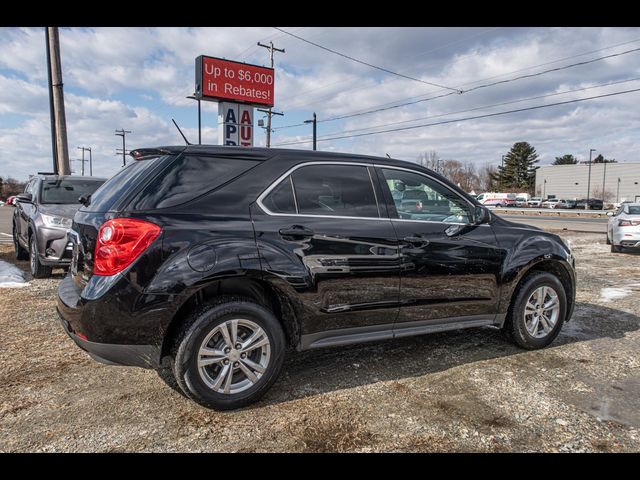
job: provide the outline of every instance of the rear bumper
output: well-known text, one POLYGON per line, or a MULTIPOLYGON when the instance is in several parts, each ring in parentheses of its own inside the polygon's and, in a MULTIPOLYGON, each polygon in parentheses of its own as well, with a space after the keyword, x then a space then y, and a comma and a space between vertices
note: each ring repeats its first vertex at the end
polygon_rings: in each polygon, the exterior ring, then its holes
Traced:
POLYGON ((640 231, 636 227, 628 228, 630 227, 622 228, 618 228, 613 231, 613 244, 628 248, 640 248, 640 231))
POLYGON ((111 365, 133 366, 151 369, 159 368, 160 350, 160 345, 134 344, 106 343, 90 341, 86 338, 86 334, 92 335, 90 324, 100 323, 102 319, 95 315, 96 308, 95 301, 88 300, 81 298, 79 289, 75 284, 72 277, 68 275, 61 282, 58 290, 57 311, 65 331, 75 343, 97 361, 111 365))
POLYGON ((75 334, 69 324, 58 307, 58 313, 65 331, 76 344, 79 347, 90 355, 95 360, 106 365, 132 366, 150 369, 155 369, 159 367, 156 360, 158 356, 158 351, 157 347, 150 345, 123 345, 98 343, 85 340, 75 334))

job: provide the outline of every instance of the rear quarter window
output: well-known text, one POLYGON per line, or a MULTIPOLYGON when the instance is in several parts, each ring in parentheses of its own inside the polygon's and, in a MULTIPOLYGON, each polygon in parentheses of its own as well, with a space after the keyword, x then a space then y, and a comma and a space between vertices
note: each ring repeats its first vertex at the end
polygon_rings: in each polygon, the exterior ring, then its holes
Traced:
POLYGON ((163 156, 150 159, 135 161, 123 168, 108 180, 92 194, 90 205, 81 208, 86 211, 97 212, 105 212, 114 210, 117 203, 125 198, 152 174, 154 167, 164 161, 168 160, 170 156, 163 156))
POLYGON ((192 155, 180 155, 148 184, 133 202, 133 210, 144 210, 168 208, 183 204, 207 193, 236 178, 261 162, 253 160, 238 158, 226 158, 218 156, 192 155))

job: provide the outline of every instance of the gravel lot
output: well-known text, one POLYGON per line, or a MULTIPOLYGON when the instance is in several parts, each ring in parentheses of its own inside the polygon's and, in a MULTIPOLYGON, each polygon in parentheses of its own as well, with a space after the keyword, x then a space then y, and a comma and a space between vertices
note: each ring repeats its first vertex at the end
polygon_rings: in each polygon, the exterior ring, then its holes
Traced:
MULTIPOLYGON (((640 451, 640 254, 611 254, 602 234, 563 233, 572 242, 578 263, 578 294, 575 315, 550 348, 530 353, 516 348, 493 329, 466 330, 355 346, 306 352, 289 357, 278 382, 260 403, 240 411, 221 413, 202 408, 166 386, 153 371, 124 367, 107 367, 93 361, 64 334, 55 312, 56 287, 63 271, 51 280, 30 280, 28 288, 0 289, 0 452, 123 451, 525 451, 640 451)), ((0 258, 28 271, 26 262, 14 262, 12 246, 0 246, 0 258)))

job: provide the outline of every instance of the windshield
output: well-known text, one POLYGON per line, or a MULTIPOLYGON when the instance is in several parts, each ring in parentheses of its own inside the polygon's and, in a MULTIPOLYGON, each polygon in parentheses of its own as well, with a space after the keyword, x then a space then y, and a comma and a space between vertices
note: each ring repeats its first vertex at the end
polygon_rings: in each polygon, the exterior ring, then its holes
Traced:
POLYGON ((41 203, 46 204, 73 204, 78 203, 78 198, 83 195, 92 194, 103 182, 102 180, 78 179, 64 179, 60 180, 51 180, 42 182, 41 193, 41 203))
POLYGON ((640 206, 635 205, 631 205, 629 206, 628 207, 628 213, 632 215, 640 215, 640 206))

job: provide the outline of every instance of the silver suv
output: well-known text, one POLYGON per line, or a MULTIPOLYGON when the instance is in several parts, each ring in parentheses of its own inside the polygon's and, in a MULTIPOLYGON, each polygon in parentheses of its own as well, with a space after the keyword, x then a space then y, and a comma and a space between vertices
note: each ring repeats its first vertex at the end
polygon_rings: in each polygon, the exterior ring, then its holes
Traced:
POLYGON ((39 174, 30 177, 22 194, 17 195, 13 217, 13 241, 17 259, 30 261, 31 274, 36 278, 45 278, 50 276, 53 267, 68 268, 71 260, 71 251, 68 247, 67 230, 71 227, 74 215, 81 205, 80 197, 87 198, 105 182, 105 178, 87 177, 59 176, 46 174, 39 174))

